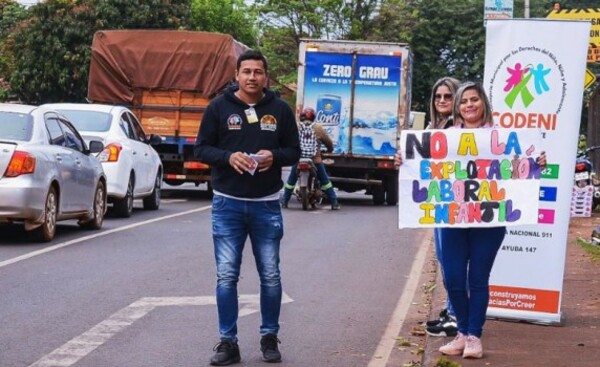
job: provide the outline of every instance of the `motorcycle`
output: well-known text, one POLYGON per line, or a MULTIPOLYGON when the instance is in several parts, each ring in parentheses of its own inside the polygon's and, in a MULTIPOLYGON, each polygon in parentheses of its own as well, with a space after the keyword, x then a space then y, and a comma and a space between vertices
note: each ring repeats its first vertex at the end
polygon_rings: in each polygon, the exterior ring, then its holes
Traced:
POLYGON ((298 178, 293 194, 302 204, 302 210, 308 210, 309 206, 314 209, 321 204, 324 195, 319 181, 317 177, 316 168, 311 158, 301 158, 296 167, 296 173, 298 178))
POLYGON ((590 153, 600 148, 600 146, 594 146, 583 150, 579 150, 577 155, 575 169, 575 185, 580 188, 585 187, 589 185, 593 185, 593 191, 592 212, 600 203, 600 181, 596 176, 592 162, 588 157, 590 153))

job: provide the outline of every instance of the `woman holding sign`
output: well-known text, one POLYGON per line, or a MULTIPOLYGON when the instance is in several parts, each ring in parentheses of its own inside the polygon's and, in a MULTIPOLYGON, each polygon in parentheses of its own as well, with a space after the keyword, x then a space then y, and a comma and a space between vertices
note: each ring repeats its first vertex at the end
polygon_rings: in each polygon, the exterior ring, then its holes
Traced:
MULTIPOLYGON (((433 85, 430 100, 430 122, 427 129, 445 129, 453 126, 452 112, 455 93, 459 87, 460 81, 451 77, 444 77, 437 80, 433 85)), ((446 308, 439 313, 439 319, 427 321, 426 326, 427 333, 432 336, 453 336, 457 335, 457 325, 454 310, 447 296, 446 308)), ((439 262, 442 273, 444 272, 444 267, 442 261, 442 247, 440 239, 440 228, 434 228, 434 240, 436 256, 439 262)))
MULTIPOLYGON (((443 274, 449 297, 457 318, 458 328, 458 333, 454 340, 439 349, 441 353, 448 355, 461 355, 465 358, 480 358, 484 355, 481 340, 482 331, 485 321, 489 298, 489 277, 496 257, 506 233, 505 227, 472 227, 470 228, 442 228, 440 232, 441 240, 443 244, 442 261, 444 265, 443 274)), ((489 101, 481 85, 470 82, 461 85, 456 94, 453 107, 454 123, 454 128, 488 128, 493 126, 492 114, 489 101)), ((543 151, 536 161, 542 167, 546 165, 546 159, 543 151)))

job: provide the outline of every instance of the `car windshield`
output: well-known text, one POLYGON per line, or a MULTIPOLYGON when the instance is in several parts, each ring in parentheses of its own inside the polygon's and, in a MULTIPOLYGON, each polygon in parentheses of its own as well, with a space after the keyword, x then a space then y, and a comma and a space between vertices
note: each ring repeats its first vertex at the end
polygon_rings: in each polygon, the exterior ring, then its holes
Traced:
POLYGON ((78 131, 93 132, 103 132, 108 131, 110 127, 111 117, 109 113, 94 111, 70 110, 58 109, 58 111, 67 117, 78 131))
POLYGON ((0 140, 7 140, 30 141, 32 134, 33 120, 31 116, 32 115, 19 113, 3 111, 0 111, 0 140))

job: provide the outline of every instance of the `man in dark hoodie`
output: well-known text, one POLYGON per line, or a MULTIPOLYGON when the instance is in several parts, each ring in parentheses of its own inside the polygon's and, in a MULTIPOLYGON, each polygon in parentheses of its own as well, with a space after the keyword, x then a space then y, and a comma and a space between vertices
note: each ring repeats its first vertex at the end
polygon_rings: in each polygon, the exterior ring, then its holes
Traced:
POLYGON ((249 50, 237 59, 236 78, 238 85, 227 89, 224 94, 211 101, 204 114, 194 148, 195 157, 211 165, 213 190, 212 215, 213 240, 217 270, 217 284, 216 293, 219 323, 220 342, 213 348, 216 352, 210 361, 211 365, 221 366, 241 362, 237 333, 238 301, 237 286, 245 241, 249 235, 260 279, 261 339, 260 344, 264 362, 281 362, 281 355, 278 348, 279 319, 282 293, 279 264, 280 241, 283 235, 283 224, 279 196, 283 183, 281 179, 281 167, 294 165, 300 158, 299 137, 294 115, 290 107, 272 91, 266 88, 268 67, 266 59, 260 52, 249 50))

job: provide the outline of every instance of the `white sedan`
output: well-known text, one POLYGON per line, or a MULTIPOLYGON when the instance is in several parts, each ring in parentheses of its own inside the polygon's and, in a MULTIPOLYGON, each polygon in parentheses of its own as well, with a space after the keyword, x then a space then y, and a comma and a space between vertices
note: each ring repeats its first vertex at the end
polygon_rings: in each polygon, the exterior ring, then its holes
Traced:
POLYGON ((45 105, 58 111, 70 119, 85 140, 96 139, 103 141, 105 148, 97 157, 102 164, 107 178, 108 201, 113 203, 113 210, 116 215, 122 217, 128 217, 132 215, 134 199, 143 198, 143 207, 147 210, 156 210, 160 207, 162 175, 162 165, 159 155, 151 145, 161 143, 161 137, 155 134, 147 136, 137 118, 127 107, 97 104, 58 103, 45 105))
POLYGON ((85 141, 67 119, 56 111, 43 107, 14 104, 0 104, 0 223, 13 222, 24 223, 25 229, 29 231, 40 241, 51 241, 55 236, 57 220, 78 219, 79 225, 85 228, 98 229, 102 227, 107 202, 106 191, 106 178, 101 165, 93 154, 102 151, 104 145, 99 141, 91 141, 88 148, 85 141))

